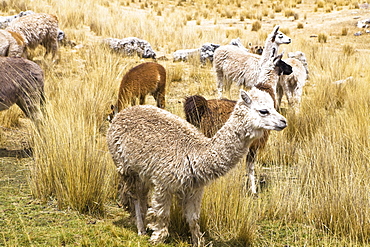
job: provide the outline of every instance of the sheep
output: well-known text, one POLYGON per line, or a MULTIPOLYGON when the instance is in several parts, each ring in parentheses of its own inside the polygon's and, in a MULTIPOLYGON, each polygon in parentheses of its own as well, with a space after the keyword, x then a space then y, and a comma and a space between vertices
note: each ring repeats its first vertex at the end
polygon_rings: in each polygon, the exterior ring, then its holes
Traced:
POLYGON ((10 31, 4 30, 0 30, 0 56, 19 57, 26 57, 26 50, 24 41, 22 37, 17 33, 10 31))
POLYGON ((296 113, 298 113, 300 108, 300 104, 303 90, 303 88, 308 78, 308 67, 306 58, 303 52, 298 51, 294 53, 292 52, 288 53, 288 58, 284 60, 287 63, 292 66, 293 72, 289 75, 284 75, 280 76, 277 86, 277 106, 279 109, 282 99, 284 93, 286 97, 289 105, 289 106, 293 108, 296 113))
POLYGON ((204 244, 199 225, 201 203, 204 187, 212 181, 225 174, 236 165, 242 156, 246 153, 251 142, 262 135, 264 129, 282 131, 287 125, 286 119, 275 110, 273 101, 267 93, 254 88, 248 92, 241 89, 239 98, 230 117, 223 127, 211 138, 206 137, 192 125, 178 116, 159 108, 150 105, 138 106, 127 108, 117 114, 109 128, 107 134, 108 149, 124 184, 127 207, 131 214, 135 218, 139 236, 146 233, 145 215, 152 221, 148 225, 153 231, 149 242, 155 244, 164 240, 168 234, 168 229, 172 196, 176 196, 181 206, 190 229, 193 244, 199 246, 204 244), (148 209, 147 198, 152 191, 151 208, 148 209))
POLYGON ((139 102, 141 105, 145 103, 145 98, 147 94, 151 94, 156 101, 157 107, 161 108, 165 108, 166 75, 166 71, 163 66, 155 62, 147 62, 136 66, 130 69, 124 76, 121 82, 118 94, 117 102, 115 106, 111 106, 112 111, 108 117, 108 121, 111 121, 116 113, 120 111, 131 102, 131 105, 135 105, 136 98, 139 98, 139 102))
POLYGON ((250 88, 255 84, 261 67, 270 57, 277 55, 278 48, 280 44, 289 44, 292 40, 278 30, 280 26, 276 26, 272 32, 268 36, 265 42, 265 47, 261 56, 255 54, 249 53, 244 50, 231 45, 222 46, 215 51, 213 67, 216 73, 217 87, 219 98, 222 98, 223 91, 224 87, 228 92, 233 81, 238 87, 242 86, 246 88, 250 88))
MULTIPOLYGON (((236 101, 225 99, 216 99, 206 100, 204 97, 197 95, 185 97, 184 109, 186 120, 201 130, 209 138, 213 136, 225 123, 229 117, 236 103, 236 101)), ((258 78, 258 83, 254 86, 259 89, 268 93, 275 103, 275 92, 274 88, 278 80, 278 75, 281 74, 282 68, 281 64, 285 63, 281 60, 282 54, 274 58, 271 58, 271 62, 264 65, 258 78)), ((256 156, 258 150, 264 147, 268 139, 269 133, 268 131, 264 131, 263 135, 258 139, 252 142, 246 157, 247 169, 250 185, 250 191, 253 195, 257 194, 254 171, 254 165, 256 156)), ((289 65, 285 64, 284 67, 289 65)))
POLYGON ((19 34, 24 40, 25 44, 28 49, 34 49, 40 44, 46 48, 45 57, 51 52, 52 54, 52 59, 54 59, 57 53, 58 49, 58 34, 59 30, 58 25, 58 20, 56 16, 44 13, 35 13, 33 14, 27 15, 16 19, 9 23, 9 26, 4 30, 15 32, 19 34))
POLYGON ((25 114, 26 116, 37 123, 42 119, 42 113, 40 110, 44 102, 44 75, 42 70, 39 65, 29 60, 23 58, 5 57, 0 57, 0 111, 6 110, 14 104, 17 104, 25 114))
POLYGON ((130 56, 137 55, 142 58, 149 58, 156 59, 156 54, 148 41, 140 39, 136 37, 127 37, 129 38, 120 39, 114 38, 110 38, 103 40, 103 43, 107 44, 112 49, 117 52, 124 54, 126 56, 130 56))

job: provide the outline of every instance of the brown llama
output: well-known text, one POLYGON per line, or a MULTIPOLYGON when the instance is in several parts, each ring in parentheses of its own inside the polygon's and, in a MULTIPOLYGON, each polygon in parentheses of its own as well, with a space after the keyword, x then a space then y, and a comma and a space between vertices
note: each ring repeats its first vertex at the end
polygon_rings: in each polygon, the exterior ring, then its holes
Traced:
POLYGON ((40 109, 44 101, 44 78, 42 69, 35 63, 29 60, 23 58, 5 57, 0 57, 0 111, 6 110, 14 104, 17 104, 25 114, 28 117, 35 121, 41 120, 42 114, 40 109))
POLYGON ((136 66, 130 69, 124 76, 121 82, 118 94, 117 102, 115 106, 112 105, 112 113, 109 115, 108 120, 111 121, 114 115, 119 112, 129 104, 134 105, 136 104, 136 99, 139 98, 139 104, 145 104, 145 99, 146 95, 151 94, 156 101, 157 107, 161 108, 165 108, 166 75, 166 71, 163 66, 155 62, 147 62, 136 66))
MULTIPOLYGON (((229 117, 237 101, 235 101, 224 99, 216 99, 206 100, 204 97, 197 95, 186 97, 184 104, 184 109, 186 120, 194 125, 202 131, 207 137, 211 137, 222 127, 229 117)), ((276 96, 275 88, 278 79, 283 70, 288 71, 290 67, 290 73, 292 73, 291 67, 281 60, 282 54, 272 59, 273 59, 274 70, 268 67, 270 66, 265 66, 258 78, 258 83, 254 86, 257 88, 268 93, 274 101, 274 107, 277 108, 275 96, 276 96), (275 73, 269 73, 269 71, 273 71, 275 73)), ((264 148, 268 139, 269 134, 269 130, 264 130, 263 134, 260 138, 253 141, 246 156, 247 169, 250 185, 250 192, 255 195, 257 191, 254 172, 254 165, 258 150, 264 148)))

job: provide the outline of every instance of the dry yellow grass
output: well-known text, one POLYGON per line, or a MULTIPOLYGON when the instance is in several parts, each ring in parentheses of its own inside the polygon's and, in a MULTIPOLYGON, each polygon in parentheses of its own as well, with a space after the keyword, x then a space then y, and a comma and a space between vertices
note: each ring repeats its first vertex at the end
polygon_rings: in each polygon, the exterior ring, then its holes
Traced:
MULTIPOLYGON (((281 46, 281 50, 292 51, 301 50, 307 55, 310 69, 310 81, 305 87, 301 113, 296 115, 284 109, 290 126, 281 133, 273 133, 264 151, 260 153, 256 173, 268 175, 266 189, 260 191, 258 200, 247 196, 244 187, 245 164, 241 164, 230 174, 209 186, 205 194, 202 211, 202 227, 208 238, 216 242, 268 246, 278 245, 284 242, 284 237, 271 238, 263 234, 265 224, 275 225, 281 230, 284 225, 304 224, 310 230, 294 233, 312 246, 323 245, 365 245, 369 243, 370 233, 369 208, 370 176, 368 172, 370 161, 369 91, 370 71, 367 58, 370 54, 367 36, 353 37, 350 9, 355 7, 355 1, 342 1, 343 20, 334 18, 333 13, 326 13, 326 1, 282 1, 277 5, 272 1, 262 4, 258 0, 240 1, 197 1, 193 3, 168 1, 155 2, 120 0, 109 1, 103 0, 58 1, 38 0, 4 0, 2 6, 3 15, 16 13, 25 9, 56 14, 60 22, 60 28, 66 32, 68 38, 76 41, 81 48, 60 47, 61 60, 56 65, 42 58, 42 47, 33 53, 34 59, 44 68, 47 100, 46 108, 47 116, 42 130, 34 133, 31 142, 34 149, 34 160, 30 182, 33 195, 45 201, 54 198, 60 207, 69 207, 84 213, 104 213, 104 204, 114 199, 116 190, 116 171, 106 148, 105 133, 108 124, 105 120, 110 105, 115 102, 119 83, 126 70, 144 61, 135 57, 125 58, 110 51, 101 44, 101 40, 108 37, 121 38, 135 36, 149 41, 158 54, 167 56, 170 61, 159 61, 167 70, 167 110, 183 117, 182 100, 187 95, 200 94, 208 98, 216 97, 214 74, 210 65, 201 66, 197 59, 188 63, 172 63, 170 54, 178 49, 196 48, 207 42, 226 44, 238 35, 246 46, 247 42, 262 43, 275 24, 280 24, 293 40, 293 44, 281 46), (303 30, 285 16, 284 11, 291 11, 305 17, 303 30), (274 13, 272 20, 265 14, 255 15, 240 11, 245 5, 262 13, 274 13), (312 34, 320 34, 326 32, 326 42, 320 43, 317 38, 308 38, 312 34), (263 25, 258 32, 251 32, 252 25, 256 20, 263 25), (333 85, 332 82, 350 77, 354 79, 342 85, 333 85), (332 25, 324 28, 322 18, 317 18, 325 14, 332 25), (317 229, 322 235, 317 237, 312 229, 317 229), (344 26, 348 35, 342 35, 344 26)), ((20 112, 16 110, 1 113, 1 125, 16 128, 20 112)), ((173 225, 179 232, 186 230, 176 224, 180 215, 175 213, 173 217, 173 225)), ((238 95, 236 86, 231 94, 234 99, 238 95)), ((149 96, 147 104, 155 104, 149 96)), ((31 123, 26 131, 33 131, 31 123)))

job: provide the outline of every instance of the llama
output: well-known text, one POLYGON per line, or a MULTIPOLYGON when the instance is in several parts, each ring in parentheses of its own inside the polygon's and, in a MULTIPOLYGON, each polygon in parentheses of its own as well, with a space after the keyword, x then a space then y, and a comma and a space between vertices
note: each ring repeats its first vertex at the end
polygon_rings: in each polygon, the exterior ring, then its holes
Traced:
POLYGON ((43 13, 35 13, 33 14, 27 15, 16 19, 9 23, 9 26, 5 30, 11 31, 19 34, 24 40, 25 44, 28 49, 34 49, 40 44, 46 48, 45 57, 51 52, 52 54, 52 59, 54 59, 57 53, 58 49, 58 36, 59 30, 58 25, 58 21, 56 16, 43 13))
POLYGON ((300 108, 300 104, 302 96, 303 88, 308 78, 308 70, 307 61, 305 56, 303 52, 298 51, 294 53, 288 53, 289 58, 285 59, 285 62, 292 66, 293 72, 289 75, 284 75, 280 76, 277 86, 277 107, 279 108, 282 100, 283 94, 286 96, 289 106, 293 108, 296 113, 298 113, 300 108))
POLYGON ((256 83, 260 68, 271 57, 276 57, 279 45, 284 44, 290 44, 291 39, 278 30, 280 26, 276 26, 272 32, 268 36, 265 42, 265 47, 261 56, 247 52, 232 45, 222 46, 215 51, 213 67, 216 73, 217 87, 219 98, 222 98, 224 87, 228 92, 233 82, 240 87, 251 88, 256 83))
POLYGON ((166 79, 166 72, 165 68, 161 65, 155 62, 146 62, 132 68, 126 73, 121 82, 119 90, 117 102, 115 106, 111 105, 112 113, 108 117, 108 121, 112 121, 114 115, 125 107, 131 102, 131 106, 136 104, 136 98, 139 98, 139 104, 145 104, 145 98, 147 94, 151 94, 156 101, 157 107, 161 108, 165 108, 165 101, 166 79))
POLYGON ((5 57, 0 57, 0 111, 6 110, 14 104, 18 105, 28 118, 36 122, 42 119, 42 115, 40 109, 44 101, 44 78, 42 69, 35 63, 29 60, 23 58, 5 57))
POLYGON ((254 88, 248 92, 241 90, 239 99, 225 125, 211 138, 206 137, 192 125, 178 116, 156 107, 148 105, 127 108, 117 114, 109 128, 107 135, 108 148, 111 155, 124 184, 128 205, 131 215, 135 217, 138 230, 138 234, 146 234, 145 213, 152 222, 148 225, 153 231, 150 241, 156 243, 163 241, 168 234, 168 228, 172 195, 175 195, 183 209, 184 215, 190 228, 193 244, 197 246, 202 245, 203 241, 198 221, 200 216, 201 203, 204 187, 212 181, 225 174, 236 165, 242 156, 246 153, 251 142, 262 135, 264 129, 280 131, 287 126, 286 119, 275 110, 273 99, 265 92, 254 88), (152 191, 152 203, 149 209, 147 200, 150 191, 152 191))
MULTIPOLYGON (((215 99, 207 100, 203 97, 195 94, 194 96, 186 97, 184 104, 184 109, 186 120, 198 128, 208 137, 212 137, 225 123, 228 119, 236 103, 236 101, 225 99, 215 99)), ((271 58, 271 62, 274 67, 268 66, 272 64, 265 64, 258 79, 257 88, 268 93, 275 103, 275 96, 276 94, 274 88, 278 80, 278 75, 281 74, 282 68, 278 65, 285 62, 281 61, 282 54, 275 58, 271 58)), ((253 195, 257 194, 254 171, 254 165, 257 152, 264 147, 268 139, 269 131, 265 130, 262 137, 253 141, 246 156, 247 172, 250 184, 250 191, 253 195)))
POLYGON ((4 30, 0 30, 0 56, 19 57, 26 57, 26 53, 25 44, 23 38, 17 33, 10 31, 4 30))

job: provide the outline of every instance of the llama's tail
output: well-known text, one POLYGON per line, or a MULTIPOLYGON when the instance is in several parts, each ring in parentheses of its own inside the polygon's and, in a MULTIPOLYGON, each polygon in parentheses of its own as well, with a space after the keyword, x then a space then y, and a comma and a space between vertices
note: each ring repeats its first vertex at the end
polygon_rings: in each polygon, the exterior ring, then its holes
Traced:
POLYGON ((202 116, 206 112, 208 108, 208 104, 207 100, 203 97, 199 95, 194 95, 185 98, 184 107, 184 111, 186 116, 186 120, 190 123, 199 128, 202 116))

